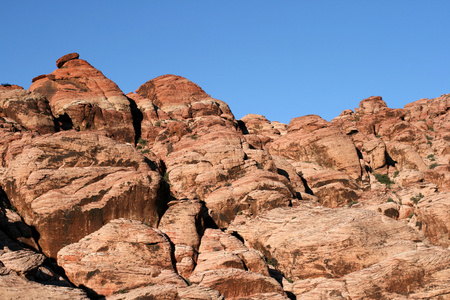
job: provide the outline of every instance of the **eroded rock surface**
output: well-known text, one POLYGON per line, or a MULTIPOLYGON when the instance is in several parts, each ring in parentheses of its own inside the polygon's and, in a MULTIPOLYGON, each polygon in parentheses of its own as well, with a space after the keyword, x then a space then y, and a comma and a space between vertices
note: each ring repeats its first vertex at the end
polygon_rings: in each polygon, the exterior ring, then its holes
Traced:
POLYGON ((253 219, 240 217, 235 220, 228 230, 235 231, 244 238, 247 245, 260 251, 287 277, 293 279, 299 279, 321 277, 341 277, 352 272, 363 269, 388 257, 402 252, 414 250, 423 245, 424 237, 403 223, 371 211, 356 209, 331 209, 320 207, 310 207, 301 205, 293 208, 279 208, 272 210, 253 219))
POLYGON ((35 227, 40 236, 38 243, 46 255, 54 258, 59 249, 78 240, 101 227, 110 220, 121 217, 134 218, 155 226, 165 208, 165 204, 160 195, 161 177, 151 169, 145 158, 130 145, 118 144, 108 138, 91 133, 70 131, 47 136, 18 140, 11 144, 6 155, 7 161, 7 168, 1 183, 11 202, 16 208, 27 224, 35 227))
POLYGON ((133 126, 133 118, 131 112, 130 103, 127 98, 115 83, 108 79, 98 70, 85 61, 77 58, 78 55, 69 55, 59 59, 57 63, 58 68, 50 74, 41 77, 33 82, 29 90, 43 95, 48 99, 52 112, 62 129, 91 130, 102 130, 106 131, 107 135, 117 140, 134 143, 135 139, 135 132, 133 126))
POLYGON ((169 283, 184 286, 188 286, 175 272, 174 263, 171 256, 173 250, 169 240, 161 231, 153 229, 142 223, 125 219, 116 219, 107 224, 97 231, 85 237, 78 242, 65 247, 58 252, 58 264, 63 267, 69 280, 78 286, 82 285, 91 289, 100 295, 110 295, 117 292, 158 283, 169 283))

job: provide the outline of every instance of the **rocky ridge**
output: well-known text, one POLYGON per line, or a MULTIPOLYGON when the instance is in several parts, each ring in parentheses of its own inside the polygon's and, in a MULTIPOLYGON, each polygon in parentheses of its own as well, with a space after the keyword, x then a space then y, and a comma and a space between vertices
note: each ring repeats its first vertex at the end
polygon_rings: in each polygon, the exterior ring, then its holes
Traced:
POLYGON ((28 91, 18 86, 6 84, 0 86, 0 291, 2 299, 193 299, 450 299, 450 94, 433 99, 422 99, 397 109, 389 108, 380 96, 361 100, 358 109, 345 110, 329 123, 315 114, 295 118, 288 124, 268 121, 264 116, 250 114, 237 121, 226 103, 210 96, 198 85, 181 76, 165 75, 149 80, 132 93, 124 94, 115 84, 76 53, 70 53, 57 60, 57 69, 50 74, 35 77, 28 91))

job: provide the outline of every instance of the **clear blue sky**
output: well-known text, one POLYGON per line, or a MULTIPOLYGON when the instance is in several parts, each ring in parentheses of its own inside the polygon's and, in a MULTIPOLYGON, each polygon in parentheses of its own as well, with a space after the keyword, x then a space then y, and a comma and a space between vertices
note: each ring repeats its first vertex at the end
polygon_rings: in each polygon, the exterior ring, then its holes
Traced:
POLYGON ((225 1, 204 0, 114 1, 93 0, 85 1, 14 1, 2 2, 0 24, 0 83, 18 84, 28 89, 33 77, 53 72, 57 58, 71 52, 76 52, 116 83, 126 93, 133 91, 148 80, 164 74, 181 75, 200 85, 211 96, 227 102, 238 120, 248 113, 262 114, 272 121, 289 122, 291 118, 311 114, 317 114, 328 120, 338 116, 342 110, 357 107, 361 99, 380 94, 390 107, 396 108, 421 98, 432 98, 450 92, 450 1, 381 0, 373 1, 318 0, 302 1, 229 0, 225 1))

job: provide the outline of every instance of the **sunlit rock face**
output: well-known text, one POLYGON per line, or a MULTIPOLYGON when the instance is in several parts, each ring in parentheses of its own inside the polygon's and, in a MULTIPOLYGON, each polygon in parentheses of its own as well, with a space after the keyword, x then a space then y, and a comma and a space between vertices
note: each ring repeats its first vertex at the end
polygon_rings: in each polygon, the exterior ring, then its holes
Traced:
POLYGON ((286 125, 251 113, 237 121, 226 103, 210 96, 198 85, 181 76, 164 75, 147 81, 135 91, 125 95, 117 85, 75 53, 69 53, 56 61, 57 69, 50 74, 35 77, 29 91, 15 85, 0 84, 0 282, 1 298, 66 299, 244 299, 445 299, 450 297, 449 229, 450 211, 450 95, 415 101, 402 108, 389 108, 381 97, 375 96, 362 100, 356 110, 347 109, 329 123, 317 115, 299 116, 286 125))

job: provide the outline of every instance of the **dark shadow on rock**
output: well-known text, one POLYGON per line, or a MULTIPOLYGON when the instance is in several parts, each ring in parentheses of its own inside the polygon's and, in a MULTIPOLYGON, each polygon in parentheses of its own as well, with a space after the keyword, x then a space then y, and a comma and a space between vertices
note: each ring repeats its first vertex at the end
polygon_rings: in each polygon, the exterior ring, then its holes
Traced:
POLYGON ((239 129, 241 130, 243 134, 249 134, 248 130, 244 122, 240 120, 237 121, 239 129))
POLYGON ((132 116, 134 130, 135 132, 135 144, 136 146, 138 142, 141 137, 142 131, 141 126, 143 119, 143 115, 141 111, 137 106, 136 102, 130 98, 126 97, 130 103, 130 108, 132 116))
POLYGON ((55 127, 56 131, 66 130, 70 130, 73 129, 73 123, 71 119, 67 113, 62 114, 64 115, 60 115, 56 118, 54 118, 55 127))

